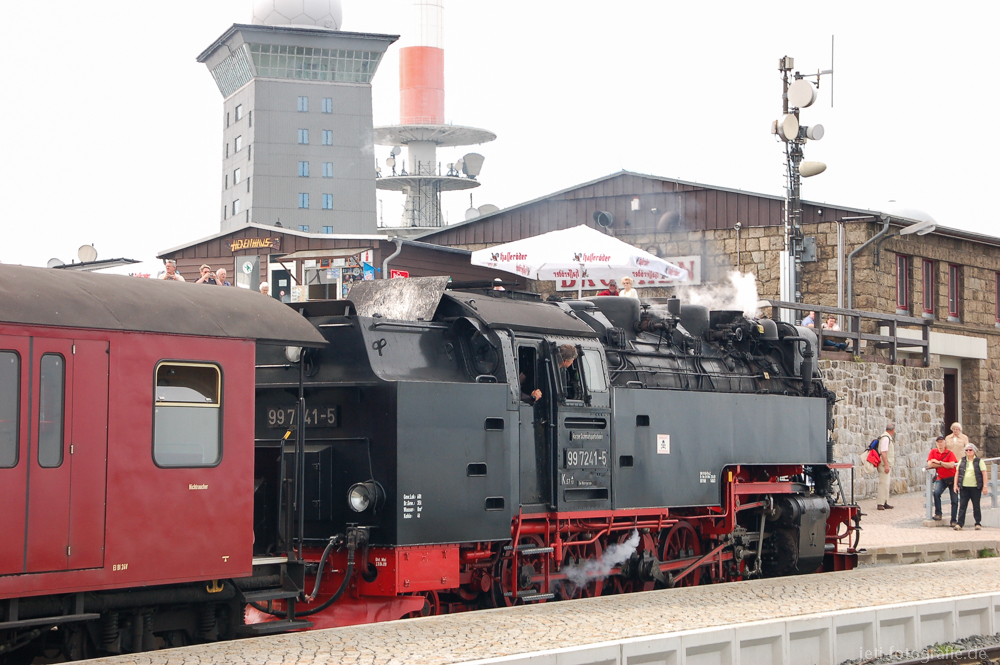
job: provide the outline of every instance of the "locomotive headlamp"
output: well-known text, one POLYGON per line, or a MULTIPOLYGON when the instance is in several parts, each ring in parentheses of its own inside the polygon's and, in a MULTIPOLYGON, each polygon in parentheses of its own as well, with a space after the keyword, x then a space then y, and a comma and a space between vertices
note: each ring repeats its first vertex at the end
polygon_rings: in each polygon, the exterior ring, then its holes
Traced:
POLYGON ((298 363, 301 358, 302 354, 302 347, 296 346, 285 346, 285 355, 288 362, 293 363, 298 363))
POLYGON ((384 500, 384 491, 378 483, 372 480, 355 484, 349 489, 348 496, 348 503, 351 509, 359 513, 366 511, 370 508, 376 510, 380 507, 384 500))

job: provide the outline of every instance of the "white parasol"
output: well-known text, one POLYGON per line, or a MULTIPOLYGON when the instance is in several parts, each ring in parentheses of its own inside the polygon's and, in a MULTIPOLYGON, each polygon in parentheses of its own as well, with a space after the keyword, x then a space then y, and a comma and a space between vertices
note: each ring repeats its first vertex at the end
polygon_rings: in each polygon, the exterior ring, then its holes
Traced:
POLYGON ((585 225, 573 227, 499 245, 472 252, 471 264, 507 271, 530 279, 543 280, 574 279, 578 281, 578 297, 582 296, 583 278, 607 280, 629 274, 638 279, 669 279, 682 281, 687 279, 687 271, 658 257, 585 225))

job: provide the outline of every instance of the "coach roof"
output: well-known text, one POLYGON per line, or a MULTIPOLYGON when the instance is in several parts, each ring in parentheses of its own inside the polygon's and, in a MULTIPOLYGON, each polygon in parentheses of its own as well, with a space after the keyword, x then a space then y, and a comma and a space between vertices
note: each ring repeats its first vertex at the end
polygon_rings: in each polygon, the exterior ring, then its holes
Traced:
POLYGON ((0 323, 32 325, 247 339, 301 346, 323 346, 326 342, 317 329, 294 310, 274 299, 250 290, 120 276, 6 265, 0 265, 0 323))

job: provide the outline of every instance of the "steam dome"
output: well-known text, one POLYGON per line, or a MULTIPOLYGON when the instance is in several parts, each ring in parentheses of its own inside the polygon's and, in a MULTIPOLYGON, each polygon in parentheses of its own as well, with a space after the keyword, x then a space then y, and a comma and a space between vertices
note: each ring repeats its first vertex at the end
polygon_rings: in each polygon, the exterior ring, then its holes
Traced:
POLYGON ((339 30, 342 23, 342 5, 341 0, 254 0, 251 23, 259 25, 313 27, 334 30, 339 30))

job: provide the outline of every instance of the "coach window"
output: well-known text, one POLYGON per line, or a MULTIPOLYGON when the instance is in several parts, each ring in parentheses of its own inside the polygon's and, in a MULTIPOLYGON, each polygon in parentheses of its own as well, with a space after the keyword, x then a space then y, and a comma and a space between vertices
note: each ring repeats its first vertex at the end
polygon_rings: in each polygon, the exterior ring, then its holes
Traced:
POLYGON ((163 362, 156 367, 153 455, 154 462, 160 467, 204 467, 217 465, 221 459, 221 373, 217 365, 191 363, 163 362))
POLYGON ((19 414, 18 403, 20 383, 19 362, 19 355, 12 351, 0 351, 0 468, 11 468, 16 466, 18 462, 18 418, 19 414))
POLYGON ((60 467, 63 460, 65 361, 60 354, 43 354, 40 364, 38 431, 38 464, 44 468, 60 467))

